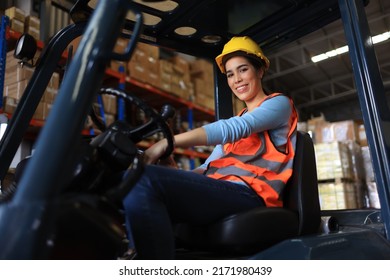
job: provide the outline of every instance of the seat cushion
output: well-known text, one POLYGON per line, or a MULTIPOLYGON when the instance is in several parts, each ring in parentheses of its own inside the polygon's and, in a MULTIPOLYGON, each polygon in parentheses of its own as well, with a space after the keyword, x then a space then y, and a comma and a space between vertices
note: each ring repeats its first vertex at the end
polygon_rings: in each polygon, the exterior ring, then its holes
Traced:
POLYGON ((277 243, 285 239, 294 237, 298 235, 299 225, 298 217, 297 213, 287 209, 281 208, 266 208, 262 207, 246 212, 227 217, 209 226, 197 226, 185 224, 177 225, 175 229, 178 240, 186 247, 197 250, 214 251, 243 254, 251 254, 277 243))

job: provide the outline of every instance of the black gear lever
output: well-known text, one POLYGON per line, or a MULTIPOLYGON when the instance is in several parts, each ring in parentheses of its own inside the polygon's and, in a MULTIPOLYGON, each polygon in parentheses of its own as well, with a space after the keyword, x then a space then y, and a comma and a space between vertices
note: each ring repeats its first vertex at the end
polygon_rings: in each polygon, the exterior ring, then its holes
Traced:
POLYGON ((175 114, 175 109, 170 105, 168 104, 166 104, 162 106, 160 114, 165 121, 166 119, 166 121, 172 118, 174 118, 175 114))

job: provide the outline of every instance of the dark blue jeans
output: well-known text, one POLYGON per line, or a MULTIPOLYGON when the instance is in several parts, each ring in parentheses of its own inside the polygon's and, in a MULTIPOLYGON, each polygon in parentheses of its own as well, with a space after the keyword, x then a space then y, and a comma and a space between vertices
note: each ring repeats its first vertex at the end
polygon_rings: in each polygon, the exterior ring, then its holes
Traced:
POLYGON ((205 225, 229 215, 264 205, 263 200, 251 189, 246 186, 230 182, 212 179, 196 173, 159 166, 151 165, 145 167, 144 174, 123 201, 129 235, 130 245, 135 247, 141 259, 174 259, 174 235, 172 225, 176 223, 189 223, 199 225, 205 225))

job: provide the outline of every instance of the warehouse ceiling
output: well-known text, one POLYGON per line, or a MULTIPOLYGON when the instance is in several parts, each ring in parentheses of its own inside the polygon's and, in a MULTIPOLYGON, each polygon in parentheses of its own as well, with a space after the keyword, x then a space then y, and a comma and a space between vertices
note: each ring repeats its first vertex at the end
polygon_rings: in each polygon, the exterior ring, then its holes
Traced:
MULTIPOLYGON (((299 111, 301 121, 322 114, 329 121, 334 121, 350 119, 362 119, 348 51, 319 62, 312 62, 311 57, 347 46, 341 19, 334 20, 331 15, 338 10, 337 0, 317 1, 295 0, 250 1, 246 0, 236 1, 214 0, 210 1, 202 0, 167 0, 162 2, 162 7, 154 6, 158 5, 145 0, 135 0, 144 13, 150 15, 145 24, 143 41, 148 41, 158 45, 212 59, 222 48, 223 44, 234 34, 247 35, 255 38, 263 48, 271 62, 271 66, 264 80, 264 87, 269 91, 277 91, 286 93, 292 96, 299 111), (184 33, 192 30, 196 33, 181 37, 177 33, 181 26, 188 26, 184 33), (319 29, 302 37, 301 30, 309 31, 319 29)), ((367 0, 366 12, 372 37, 390 31, 390 0, 367 0)), ((374 45, 386 93, 390 93, 390 39, 374 45)))
MULTIPOLYGON (((311 62, 311 57, 339 48, 346 45, 346 41, 341 20, 337 20, 319 30, 289 44, 272 53, 268 53, 272 65, 268 74, 263 78, 266 89, 289 93, 293 98, 300 112, 302 118, 309 118, 313 116, 318 116, 322 113, 328 121, 335 121, 349 119, 361 119, 361 112, 358 105, 358 100, 352 72, 352 67, 348 52, 316 63, 311 62)), ((365 9, 368 19, 371 35, 373 36, 390 31, 390 0, 370 0, 365 9)), ((390 92, 390 39, 374 45, 387 97, 390 92)))

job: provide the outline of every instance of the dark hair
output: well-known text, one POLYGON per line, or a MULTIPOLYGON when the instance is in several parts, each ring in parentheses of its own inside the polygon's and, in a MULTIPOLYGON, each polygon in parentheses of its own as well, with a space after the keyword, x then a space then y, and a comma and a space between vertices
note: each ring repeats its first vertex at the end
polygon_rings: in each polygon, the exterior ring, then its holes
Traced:
POLYGON ((248 60, 252 65, 255 69, 259 70, 262 69, 264 70, 264 66, 265 67, 263 63, 259 60, 249 55, 246 56, 248 60))
POLYGON ((262 69, 265 70, 265 66, 263 62, 257 57, 253 55, 247 53, 243 51, 238 51, 227 55, 224 57, 222 62, 225 69, 225 65, 227 61, 228 60, 233 57, 238 56, 242 56, 247 58, 249 62, 254 68, 258 70, 262 69))

